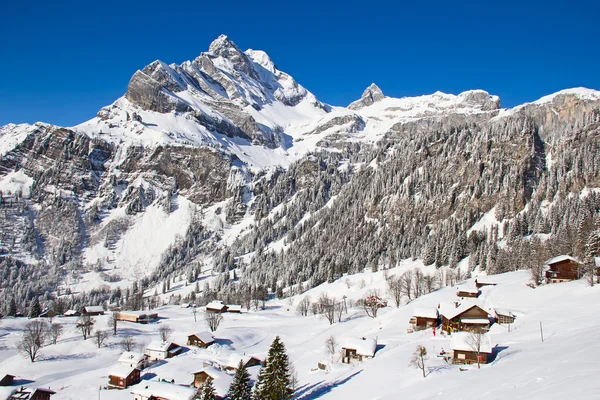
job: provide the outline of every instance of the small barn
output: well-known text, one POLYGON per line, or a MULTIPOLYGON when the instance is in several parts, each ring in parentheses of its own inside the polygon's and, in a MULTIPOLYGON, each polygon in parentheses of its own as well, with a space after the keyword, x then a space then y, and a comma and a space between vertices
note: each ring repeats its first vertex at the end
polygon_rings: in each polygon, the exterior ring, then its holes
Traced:
POLYGON ((140 370, 135 367, 126 366, 121 364, 116 364, 110 371, 108 376, 109 378, 108 386, 111 388, 124 389, 128 387, 136 384, 140 382, 140 370))
POLYGON ((193 386, 200 389, 210 376, 213 380, 213 386, 215 390, 216 400, 224 399, 226 396, 232 381, 233 381, 233 376, 212 366, 207 366, 198 371, 193 373, 194 377, 193 386))
POLYGON ((168 342, 163 342, 159 340, 155 340, 148 345, 146 349, 146 354, 151 361, 158 360, 163 360, 174 356, 180 353, 183 349, 182 347, 175 343, 167 341, 168 342))
POLYGON ((71 309, 67 311, 63 314, 63 316, 68 317, 78 317, 82 314, 81 313, 75 310, 71 309))
POLYGON ((231 371, 235 371, 238 367, 241 360, 246 368, 248 368, 255 366, 259 366, 262 365, 262 361, 258 357, 237 353, 233 353, 235 354, 231 354, 226 362, 223 366, 226 370, 231 371))
POLYGON ((11 386, 14 384, 14 380, 15 376, 10 374, 5 374, 0 380, 0 386, 11 386))
POLYGON ((475 284, 477 289, 480 289, 481 287, 488 286, 494 286, 497 284, 492 282, 486 281, 482 281, 478 279, 475 279, 475 284))
POLYGON ((581 263, 575 258, 568 255, 560 255, 545 262, 548 268, 545 273, 546 283, 557 283, 575 280, 580 278, 580 272, 581 263))
POLYGON ((367 338, 351 338, 347 339, 342 346, 342 363, 350 363, 350 359, 355 359, 359 361, 362 361, 367 358, 373 358, 375 354, 377 346, 377 342, 375 339, 367 338))
POLYGON ((117 319, 120 321, 124 321, 144 324, 152 322, 158 320, 158 312, 154 311, 115 311, 117 314, 117 319))
POLYGON ((188 400, 193 399, 197 391, 197 389, 172 383, 153 381, 142 381, 142 382, 129 388, 134 400, 188 400))
POLYGON ((214 343, 214 339, 212 334, 208 331, 204 331, 189 335, 188 338, 187 344, 195 346, 202 348, 206 348, 214 343))
POLYGON ((102 306, 87 306, 83 308, 83 310, 82 315, 89 316, 91 316, 104 315, 105 311, 102 306))
POLYGON ((241 313, 242 311, 242 306, 240 305, 234 304, 233 304, 225 306, 227 307, 227 312, 230 313, 241 313))
POLYGON ((117 362, 121 365, 142 370, 147 367, 149 363, 148 359, 149 359, 148 355, 142 353, 125 351, 119 358, 117 362))
POLYGON ((47 308, 46 308, 40 313, 39 317, 46 318, 53 318, 57 316, 58 315, 54 310, 47 308))
POLYGON ((227 306, 220 301, 213 301, 206 305, 206 311, 211 312, 215 312, 222 313, 227 312, 227 306))
POLYGON ((486 334, 481 335, 479 344, 475 343, 479 340, 475 338, 471 333, 465 332, 458 332, 452 336, 450 348, 453 352, 453 364, 473 364, 478 362, 478 353, 477 349, 479 346, 479 364, 487 364, 491 359, 493 350, 490 337, 486 334))
POLYGON ((434 308, 428 309, 422 309, 415 309, 412 317, 409 322, 413 326, 413 330, 421 330, 438 326, 439 317, 438 310, 434 308))
POLYGON ((491 325, 490 317, 491 317, 490 313, 478 305, 473 303, 467 303, 459 304, 458 302, 453 304, 445 304, 440 311, 442 322, 442 329, 447 332, 474 331, 484 332, 488 331, 491 325))
POLYGON ((509 310, 505 309, 501 309, 495 308, 494 310, 496 322, 499 324, 511 324, 515 322, 515 320, 516 316, 509 310))
POLYGON ((459 288, 457 291, 457 296, 463 298, 478 298, 481 293, 479 289, 477 288, 459 288))
POLYGON ((51 396, 57 393, 49 389, 41 388, 33 389, 21 387, 10 396, 7 400, 49 400, 51 396))

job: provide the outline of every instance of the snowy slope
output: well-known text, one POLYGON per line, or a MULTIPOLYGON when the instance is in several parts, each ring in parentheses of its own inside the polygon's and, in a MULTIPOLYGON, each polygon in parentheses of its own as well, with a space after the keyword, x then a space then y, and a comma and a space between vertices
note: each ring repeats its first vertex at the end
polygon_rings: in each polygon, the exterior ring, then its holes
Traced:
MULTIPOLYGON (((543 286, 533 289, 525 285, 531 279, 526 271, 486 277, 497 285, 482 288, 481 304, 485 308, 495 307, 511 309, 518 317, 510 332, 505 326, 495 325, 489 334, 498 353, 493 362, 478 369, 473 365, 464 372, 434 356, 443 349, 449 351, 450 339, 441 336, 433 337, 430 330, 407 334, 408 322, 415 308, 433 308, 456 299, 456 287, 443 288, 399 308, 386 307, 376 319, 367 318, 360 308, 350 308, 342 323, 331 325, 319 316, 299 317, 286 300, 268 302, 266 310, 227 315, 215 335, 217 343, 206 350, 193 348, 183 354, 144 371, 144 379, 173 379, 180 384, 190 384, 193 370, 199 369, 204 362, 223 363, 234 353, 264 356, 274 335, 282 336, 299 377, 297 396, 301 399, 395 399, 399 398, 424 399, 443 397, 452 399, 485 397, 493 399, 510 398, 548 399, 557 398, 595 398, 596 378, 600 368, 594 357, 598 347, 596 336, 598 324, 592 316, 600 311, 597 299, 599 287, 588 287, 584 281, 543 286), (379 346, 374 359, 349 365, 333 362, 326 371, 314 370, 319 361, 332 362, 325 353, 324 342, 332 334, 340 343, 345 338, 367 337, 377 339, 379 346), (408 364, 417 344, 426 346, 430 355, 427 378, 408 364), (540 340, 539 321, 543 322, 544 342, 540 340)), ((3 369, 33 382, 30 386, 48 386, 58 392, 54 399, 96 398, 99 387, 106 385, 108 372, 119 356, 118 337, 109 339, 109 346, 99 349, 89 340, 84 343, 75 331, 72 318, 60 318, 55 320, 64 325, 67 333, 57 344, 44 348, 41 360, 32 364, 16 353, 15 345, 20 329, 28 320, 4 318, 0 323, 0 353, 3 369)), ((143 325, 121 322, 119 335, 133 334, 141 345, 156 339, 159 325, 167 324, 174 328, 173 341, 184 344, 187 334, 204 329, 201 312, 196 324, 189 309, 169 306, 158 309, 162 318, 159 323, 143 325)), ((315 299, 322 291, 340 299, 344 294, 350 299, 360 298, 368 289, 385 287, 384 272, 364 272, 347 278, 352 282, 349 288, 343 278, 331 284, 325 284, 293 299, 295 305, 305 294, 315 299)), ((128 391, 100 391, 103 399, 129 399, 128 391)), ((108 316, 95 317, 100 330, 106 325, 108 316)), ((415 265, 408 263, 388 273, 399 273, 415 265)), ((461 282, 461 287, 473 282, 461 282)), ((256 367, 250 370, 255 377, 256 367)))

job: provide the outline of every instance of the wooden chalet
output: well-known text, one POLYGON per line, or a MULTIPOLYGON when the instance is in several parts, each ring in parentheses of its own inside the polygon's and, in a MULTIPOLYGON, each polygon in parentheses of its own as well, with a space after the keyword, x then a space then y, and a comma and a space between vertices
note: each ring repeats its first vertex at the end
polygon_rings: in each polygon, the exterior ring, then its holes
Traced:
POLYGON ((516 316, 509 310, 503 309, 494 309, 495 317, 497 323, 502 325, 503 324, 511 324, 515 322, 515 320, 516 316))
POLYGON ((478 279, 475 279, 475 284, 477 289, 480 289, 481 287, 488 286, 494 286, 497 284, 487 281, 482 281, 478 279))
POLYGON ((144 324, 152 322, 158 320, 158 312, 154 311, 115 311, 117 314, 117 319, 120 321, 124 321, 144 324))
POLYGON ((458 302, 453 304, 447 304, 442 307, 440 311, 442 323, 442 329, 448 333, 463 331, 475 331, 484 332, 488 331, 491 325, 490 314, 477 304, 470 303, 458 304, 458 302))
POLYGON ((215 342, 213 336, 210 332, 204 331, 189 335, 188 338, 187 344, 195 346, 202 348, 207 348, 215 342))
POLYGON ((134 400, 188 400, 196 398, 197 389, 186 386, 171 383, 155 381, 149 381, 145 380, 129 388, 134 400))
POLYGON ((254 356, 239 354, 235 353, 230 355, 227 361, 223 366, 226 370, 231 371, 235 371, 238 367, 241 360, 247 369, 248 368, 262 365, 262 360, 254 356))
POLYGON ((151 361, 158 360, 163 360, 174 356, 182 352, 183 348, 177 344, 172 342, 163 342, 159 340, 152 341, 147 347, 145 353, 151 361))
MULTIPOLYGON (((466 332, 459 332, 452 335, 451 344, 450 346, 453 353, 453 364, 474 364, 478 362, 477 346, 470 337, 470 333, 466 332)), ((491 361, 493 350, 490 337, 488 335, 484 334, 481 339, 481 343, 479 346, 479 364, 486 364, 491 361)))
POLYGON ((477 288, 466 288, 460 289, 460 287, 457 291, 457 297, 466 298, 478 298, 481 293, 479 289, 477 288))
POLYGON ((581 263, 573 257, 566 255, 562 255, 553 258, 545 262, 549 269, 545 273, 546 283, 557 283, 575 280, 580 278, 581 270, 580 272, 581 263))
POLYGON ((75 310, 71 309, 67 311, 63 314, 63 316, 68 317, 78 317, 82 314, 81 313, 75 310))
POLYGON ((412 317, 409 322, 412 326, 414 331, 430 328, 436 327, 439 322, 439 317, 438 310, 434 308, 429 309, 415 309, 412 317))
POLYGON ((121 365, 142 370, 149 365, 149 358, 147 354, 126 351, 125 350, 119 358, 117 362, 121 365))
POLYGON ((242 306, 240 305, 234 304, 233 304, 225 306, 227 307, 227 312, 230 313, 242 313, 242 306))
POLYGON ((206 305, 206 311, 209 312, 213 312, 222 313, 227 312, 227 306, 220 301, 213 301, 206 305))
POLYGON ((87 306, 83 308, 82 315, 87 316, 91 316, 104 315, 105 311, 102 306, 87 306))
POLYGON ((112 368, 108 375, 109 379, 108 385, 110 389, 111 388, 124 389, 128 387, 136 384, 140 382, 140 370, 135 367, 131 367, 119 364, 112 368))
POLYGON ((14 384, 14 380, 15 376, 10 374, 5 374, 0 380, 0 386, 11 386, 14 384))
POLYGON ((213 381, 212 383, 215 390, 215 399, 220 400, 224 399, 227 395, 230 385, 233 380, 233 376, 212 366, 207 366, 202 369, 193 373, 194 377, 193 386, 197 388, 201 388, 208 378, 211 377, 213 381))
POLYGON ((46 308, 40 313, 39 317, 46 318, 53 318, 57 316, 58 315, 55 311, 48 308, 46 308))
POLYGON ((377 346, 377 341, 374 339, 366 338, 350 338, 346 340, 342 346, 342 363, 350 363, 350 359, 355 359, 359 361, 369 358, 373 358, 375 354, 377 346))
POLYGON ((56 393, 49 389, 42 388, 32 389, 21 387, 6 400, 50 400, 50 397, 56 393))

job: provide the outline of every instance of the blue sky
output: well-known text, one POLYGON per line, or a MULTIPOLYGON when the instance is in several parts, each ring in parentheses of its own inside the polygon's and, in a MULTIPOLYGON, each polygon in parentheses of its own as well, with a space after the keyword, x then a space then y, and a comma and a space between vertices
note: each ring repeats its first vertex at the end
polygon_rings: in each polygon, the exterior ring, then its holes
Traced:
POLYGON ((600 60, 598 24, 600 19, 600 6, 597 1, 522 0, 518 1, 429 1, 425 2, 335 1, 179 1, 35 1, 5 1, 0 7, 0 124, 42 121, 69 126, 93 117, 98 109, 123 95, 132 74, 155 59, 178 63, 198 56, 220 33, 225 33, 243 49, 251 48, 265 50, 280 69, 288 72, 323 101, 336 105, 345 105, 358 97, 371 82, 377 83, 386 95, 398 97, 431 93, 437 90, 453 93, 479 88, 500 96, 504 106, 513 106, 568 87, 583 86, 600 90, 600 60))

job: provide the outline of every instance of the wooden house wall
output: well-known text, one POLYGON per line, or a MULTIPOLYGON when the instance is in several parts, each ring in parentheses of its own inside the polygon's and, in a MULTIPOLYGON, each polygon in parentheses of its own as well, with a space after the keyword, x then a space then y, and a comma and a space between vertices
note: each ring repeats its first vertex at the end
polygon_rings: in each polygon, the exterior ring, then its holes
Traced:
MULTIPOLYGON (((458 364, 477 364, 477 353, 472 351, 454 350, 453 363, 458 364)), ((489 354, 485 353, 480 353, 481 360, 480 363, 483 364, 487 364, 489 354)))

